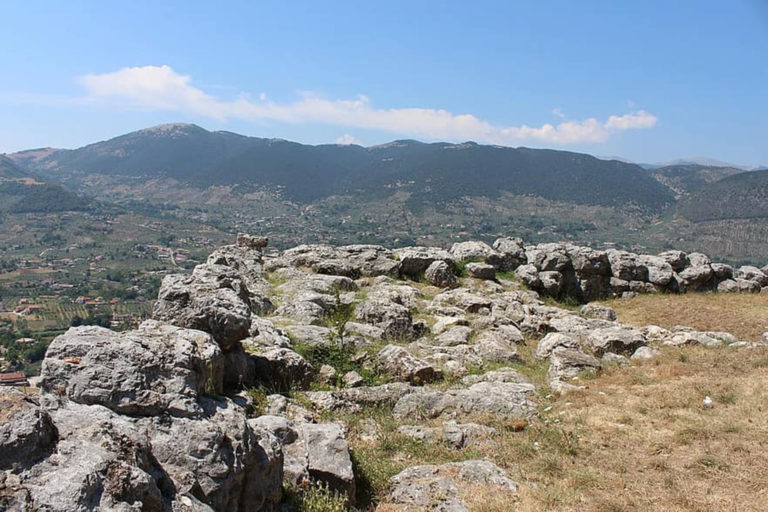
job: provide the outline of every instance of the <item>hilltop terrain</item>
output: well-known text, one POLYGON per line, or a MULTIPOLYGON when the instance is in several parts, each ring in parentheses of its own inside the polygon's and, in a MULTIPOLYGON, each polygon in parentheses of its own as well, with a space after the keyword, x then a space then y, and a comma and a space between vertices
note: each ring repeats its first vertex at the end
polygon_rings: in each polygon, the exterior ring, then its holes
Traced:
MULTIPOLYGON (((759 510, 768 487, 759 455, 766 422, 759 409, 764 400, 768 317, 743 317, 751 327, 735 334, 702 326, 630 324, 633 296, 671 300, 664 323, 674 316, 674 295, 658 293, 675 282, 679 293, 710 289, 709 302, 763 299, 764 293, 740 295, 739 290, 759 291, 768 281, 764 270, 713 263, 702 254, 675 251, 653 256, 558 244, 525 245, 517 238, 499 238, 492 247, 480 242, 457 243, 452 248, 308 245, 270 252, 265 238, 239 234, 237 244, 218 248, 191 273, 164 277, 150 321, 122 333, 95 326, 74 327, 53 341, 42 364, 40 396, 5 390, 1 395, 4 436, 0 436, 0 507, 71 510, 73 506, 157 510, 278 510, 285 503, 293 510, 587 510, 663 508, 667 510, 759 510), (578 308, 574 302, 595 277, 609 288, 592 290, 597 297, 624 296, 621 303, 594 303, 578 308), (580 289, 550 284, 567 282, 575 277, 580 289)), ((680 319, 687 315, 687 295, 680 295, 680 319)))
MULTIPOLYGON (((8 311, 24 310, 22 301, 40 307, 24 318, 0 311, 0 320, 10 320, 17 337, 32 337, 47 342, 79 319, 90 322, 109 317, 110 321, 134 324, 146 316, 147 307, 163 275, 192 268, 239 230, 268 234, 274 248, 283 249, 303 243, 380 244, 392 247, 423 245, 448 247, 455 242, 474 238, 489 243, 501 236, 514 233, 531 243, 566 242, 602 249, 614 248, 653 254, 672 249, 703 252, 734 266, 763 264, 768 233, 762 171, 742 172, 738 168, 684 163, 648 170, 634 164, 563 151, 497 147, 474 144, 423 143, 406 140, 368 148, 351 145, 309 146, 282 140, 247 137, 229 132, 212 132, 190 124, 172 124, 149 128, 74 150, 43 148, 20 152, 0 158, 0 301, 8 311), (86 310, 74 302, 79 296, 103 300, 86 310), (121 301, 120 307, 106 304, 114 298, 121 301)), ((34 374, 38 369, 22 357, 19 364, 34 374)))

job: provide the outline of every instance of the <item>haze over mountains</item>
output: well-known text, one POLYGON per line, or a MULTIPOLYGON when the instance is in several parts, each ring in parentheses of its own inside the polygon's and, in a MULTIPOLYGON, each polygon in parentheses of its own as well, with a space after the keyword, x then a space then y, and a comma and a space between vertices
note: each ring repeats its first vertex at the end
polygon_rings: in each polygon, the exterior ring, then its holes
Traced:
MULTIPOLYGON (((565 151, 494 146, 472 143, 424 143, 406 139, 372 147, 332 144, 311 146, 283 140, 249 137, 226 131, 209 131, 193 124, 174 123, 152 127, 73 150, 42 148, 0 157, 0 176, 11 180, 33 175, 39 182, 33 194, 16 186, 12 191, 20 211, 58 211, 84 208, 90 200, 76 199, 72 192, 108 204, 181 212, 205 210, 203 222, 216 218, 219 226, 230 230, 267 219, 267 228, 274 230, 283 222, 292 223, 310 242, 318 223, 328 228, 355 229, 369 241, 395 242, 413 232, 416 237, 443 230, 442 236, 450 238, 453 225, 475 236, 501 232, 551 239, 570 238, 587 243, 600 243, 618 235, 618 243, 661 247, 673 240, 710 236, 699 232, 702 222, 768 218, 768 172, 745 172, 739 167, 685 163, 649 169, 636 164, 565 151), (658 232, 658 225, 673 226, 675 219, 683 219, 686 233, 658 232)), ((731 256, 743 257, 745 252, 738 248, 731 256)), ((291 241, 303 241, 299 233, 291 241)))

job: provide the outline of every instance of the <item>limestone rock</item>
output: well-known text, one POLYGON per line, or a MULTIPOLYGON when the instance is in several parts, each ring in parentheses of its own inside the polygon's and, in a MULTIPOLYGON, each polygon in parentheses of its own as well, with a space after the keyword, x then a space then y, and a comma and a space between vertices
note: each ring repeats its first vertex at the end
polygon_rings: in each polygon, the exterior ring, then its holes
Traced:
POLYGON ((534 391, 530 385, 498 382, 479 382, 465 389, 441 391, 428 389, 419 389, 400 398, 393 409, 393 415, 397 418, 429 419, 439 417, 443 415, 461 415, 486 414, 497 415, 504 418, 515 418, 528 416, 534 413, 535 407, 531 399, 534 391))
POLYGON ((47 392, 64 395, 76 403, 102 405, 122 414, 137 415, 156 415, 166 413, 182 416, 191 416, 201 413, 196 399, 203 393, 218 394, 223 392, 223 359, 219 347, 207 333, 146 320, 137 331, 117 333, 101 327, 89 326, 71 328, 51 343, 42 366, 40 387, 47 392))
POLYGON ((211 334, 224 350, 232 348, 234 344, 248 336, 251 324, 251 313, 249 292, 239 274, 231 268, 223 265, 203 264, 196 267, 191 275, 169 275, 163 279, 157 301, 154 307, 153 318, 186 328, 202 330, 211 334))
POLYGON ((622 354, 632 354, 636 349, 645 344, 645 339, 642 333, 638 330, 626 327, 607 327, 592 330, 586 337, 587 342, 598 356, 606 352, 612 352, 622 354))
POLYGON ((440 260, 432 263, 425 271, 425 280, 432 285, 440 287, 450 287, 455 285, 458 283, 458 279, 453 270, 445 261, 440 260))
POLYGON ((48 413, 39 406, 32 397, 28 397, 20 391, 13 388, 0 389, 0 470, 28 466, 45 456, 53 449, 58 438, 58 433, 48 413))
POLYGON ((556 333, 549 333, 539 341, 535 353, 535 358, 541 360, 548 358, 556 348, 566 348, 576 350, 580 350, 580 345, 577 340, 570 336, 560 333, 554 332, 556 333))
POLYGON ((473 278, 485 280, 494 280, 496 277, 496 268, 490 264, 475 262, 471 262, 466 265, 466 268, 468 276, 473 278))
POLYGON ((607 306, 602 306, 604 305, 590 303, 582 306, 579 312, 580 315, 587 318, 593 318, 611 321, 615 321, 617 317, 615 310, 607 306))
POLYGON ((438 374, 434 367, 410 354, 406 349, 396 345, 387 345, 377 354, 376 359, 385 372, 400 379, 416 384, 421 384, 429 382, 435 379, 438 374))

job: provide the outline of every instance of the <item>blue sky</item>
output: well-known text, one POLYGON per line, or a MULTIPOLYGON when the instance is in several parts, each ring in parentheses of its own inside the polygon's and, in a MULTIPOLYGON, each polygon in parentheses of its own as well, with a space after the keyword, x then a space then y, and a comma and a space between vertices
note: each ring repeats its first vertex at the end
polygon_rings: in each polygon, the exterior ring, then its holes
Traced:
POLYGON ((41 146, 74 147, 156 124, 179 121, 261 137, 277 137, 309 143, 357 142, 367 146, 401 138, 428 140, 468 140, 514 146, 553 147, 654 163, 679 157, 706 156, 743 164, 768 164, 768 0, 734 0, 726 2, 693 1, 445 2, 262 2, 59 2, 4 2, 0 43, 3 72, 0 76, 0 153, 41 146))

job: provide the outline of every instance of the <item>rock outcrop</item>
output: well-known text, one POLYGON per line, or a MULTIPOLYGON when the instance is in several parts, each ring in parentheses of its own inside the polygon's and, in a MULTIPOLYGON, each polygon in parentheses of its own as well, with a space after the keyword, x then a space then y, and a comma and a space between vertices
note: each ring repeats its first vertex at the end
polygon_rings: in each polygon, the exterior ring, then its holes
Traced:
MULTIPOLYGON (((523 425, 536 418, 541 388, 558 394, 584 388, 603 365, 635 365, 660 356, 665 346, 756 348, 768 340, 746 343, 724 332, 700 332, 689 328, 631 327, 618 321, 614 309, 589 303, 577 313, 541 300, 541 294, 584 301, 602 297, 694 290, 758 292, 768 283, 764 268, 718 265, 702 254, 673 251, 650 255, 561 244, 526 245, 518 238, 498 238, 494 243, 460 242, 450 248, 410 247, 393 250, 373 245, 305 245, 265 256, 266 238, 240 234, 235 245, 219 248, 189 274, 164 278, 152 319, 125 333, 92 326, 73 328, 53 340, 43 361, 39 396, 0 389, 0 510, 146 510, 171 511, 280 510, 285 489, 301 494, 313 482, 322 482, 352 505, 360 494, 344 418, 385 411, 398 423, 397 434, 457 450, 472 449, 500 436, 500 430, 477 422, 494 417, 502 425, 523 425), (549 365, 545 381, 528 378, 506 365, 549 365), (534 353, 529 362, 520 355, 534 353), (318 422, 329 415, 334 422, 318 422)), ((386 499, 395 506, 417 510, 467 510, 466 489, 475 486, 515 494, 518 484, 490 461, 475 460, 443 465, 410 467, 391 479, 386 499)), ((383 430, 370 415, 365 440, 376 440, 383 430)))

